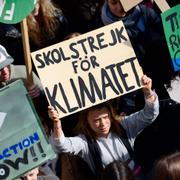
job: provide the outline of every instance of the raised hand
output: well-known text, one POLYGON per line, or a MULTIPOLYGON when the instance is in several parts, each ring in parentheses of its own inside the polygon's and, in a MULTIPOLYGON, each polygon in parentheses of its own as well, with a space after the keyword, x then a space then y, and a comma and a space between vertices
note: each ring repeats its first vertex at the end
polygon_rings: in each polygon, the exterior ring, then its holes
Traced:
POLYGON ((61 121, 60 121, 58 112, 57 112, 53 106, 48 106, 48 114, 51 120, 52 119, 54 123, 54 133, 53 134, 55 138, 60 138, 60 137, 62 133, 61 121))

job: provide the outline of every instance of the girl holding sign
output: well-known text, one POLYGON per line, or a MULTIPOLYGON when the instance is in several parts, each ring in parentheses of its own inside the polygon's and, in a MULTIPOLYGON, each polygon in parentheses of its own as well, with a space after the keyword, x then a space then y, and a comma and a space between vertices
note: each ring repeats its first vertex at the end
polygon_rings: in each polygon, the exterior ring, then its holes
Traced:
POLYGON ((150 78, 145 75, 143 75, 142 79, 143 89, 145 100, 145 105, 144 109, 129 116, 124 118, 121 122, 115 120, 113 112, 111 108, 108 104, 101 104, 93 107, 82 112, 82 115, 80 119, 77 124, 77 128, 79 135, 74 137, 65 137, 63 131, 61 127, 61 121, 59 121, 57 112, 51 105, 48 111, 49 117, 53 120, 54 124, 54 130, 51 137, 51 142, 57 152, 62 153, 68 153, 73 155, 77 155, 83 158, 88 164, 93 172, 96 173, 96 177, 100 177, 100 173, 105 166, 112 162, 116 160, 120 160, 124 162, 128 162, 129 167, 133 170, 135 174, 139 173, 140 168, 136 166, 135 162, 133 159, 133 153, 134 141, 137 136, 143 129, 154 121, 158 115, 159 111, 159 107, 158 98, 156 94, 152 89, 152 82, 150 78))

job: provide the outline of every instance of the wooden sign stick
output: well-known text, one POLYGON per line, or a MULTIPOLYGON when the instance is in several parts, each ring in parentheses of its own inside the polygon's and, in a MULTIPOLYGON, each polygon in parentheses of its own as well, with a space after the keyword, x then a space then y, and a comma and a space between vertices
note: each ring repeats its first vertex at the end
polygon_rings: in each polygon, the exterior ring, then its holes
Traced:
POLYGON ((24 55, 26 68, 27 78, 27 83, 28 87, 31 87, 34 83, 33 84, 32 68, 32 63, 30 53, 30 49, 29 40, 28 31, 27 22, 26 18, 19 24, 21 24, 21 28, 22 36, 23 45, 24 55))
POLYGON ((157 5, 161 11, 161 12, 165 12, 166 10, 170 9, 170 7, 166 1, 167 0, 154 0, 157 5))

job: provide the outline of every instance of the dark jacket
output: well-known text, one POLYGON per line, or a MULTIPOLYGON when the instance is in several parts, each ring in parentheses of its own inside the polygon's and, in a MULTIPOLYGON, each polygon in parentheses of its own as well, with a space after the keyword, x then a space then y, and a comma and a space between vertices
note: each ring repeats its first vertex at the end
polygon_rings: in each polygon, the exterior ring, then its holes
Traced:
POLYGON ((121 18, 114 15, 110 10, 106 2, 104 4, 101 11, 101 17, 97 17, 97 27, 100 27, 117 21, 122 20, 124 24, 134 49, 139 61, 143 61, 148 45, 148 44, 156 39, 161 38, 163 34, 163 30, 161 21, 160 17, 156 14, 154 10, 146 7, 143 5, 139 5, 135 7, 128 12, 127 12, 126 16, 121 18))

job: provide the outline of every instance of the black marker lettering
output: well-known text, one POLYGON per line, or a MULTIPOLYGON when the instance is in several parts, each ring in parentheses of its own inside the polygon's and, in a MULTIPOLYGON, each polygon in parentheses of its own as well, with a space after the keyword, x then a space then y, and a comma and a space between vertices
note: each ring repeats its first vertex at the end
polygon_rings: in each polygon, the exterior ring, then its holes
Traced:
POLYGON ((38 65, 37 68, 44 68, 45 67, 45 63, 44 62, 41 58, 42 55, 40 54, 36 54, 35 56, 35 60, 36 60, 42 65, 38 65))
POLYGON ((101 73, 102 83, 102 89, 103 99, 106 99, 106 89, 107 87, 111 87, 111 88, 115 93, 117 96, 119 93, 117 89, 116 89, 112 82, 110 76, 109 78, 108 74, 105 69, 101 69, 101 73))
POLYGON ((54 106, 54 107, 57 111, 57 108, 61 110, 63 113, 67 113, 65 109, 56 101, 57 87, 56 83, 54 86, 52 96, 50 93, 48 88, 46 86, 45 88, 46 94, 47 92, 48 99, 49 99, 52 106, 54 106))

